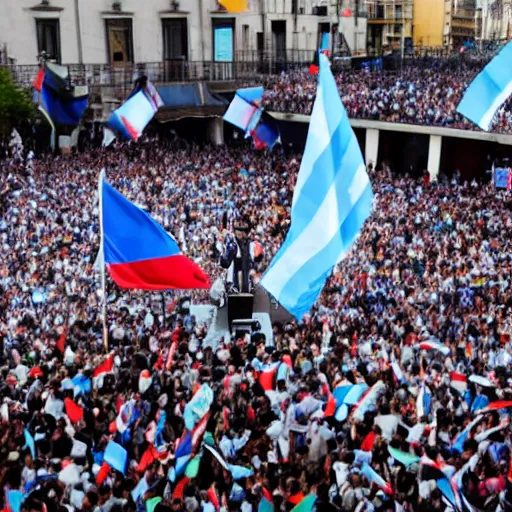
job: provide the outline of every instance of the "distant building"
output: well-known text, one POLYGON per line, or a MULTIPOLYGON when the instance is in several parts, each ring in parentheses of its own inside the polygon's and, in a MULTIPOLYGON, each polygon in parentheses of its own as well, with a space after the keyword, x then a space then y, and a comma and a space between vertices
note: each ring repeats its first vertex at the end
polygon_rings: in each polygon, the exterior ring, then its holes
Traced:
POLYGON ((442 46, 449 48, 459 48, 463 43, 473 42, 479 38, 478 28, 480 24, 481 17, 476 0, 414 0, 414 25, 413 29, 415 46, 431 47, 442 46))
POLYGON ((467 42, 474 42, 477 37, 477 26, 478 12, 476 0, 445 0, 445 19, 444 44, 456 48, 467 42))
POLYGON ((65 64, 107 64, 119 67, 134 63, 164 62, 228 62, 260 59, 293 60, 301 58, 300 52, 315 52, 323 38, 322 34, 328 34, 330 50, 334 53, 340 51, 345 43, 356 54, 365 50, 366 17, 355 18, 348 2, 343 0, 251 0, 248 12, 237 14, 226 13, 215 0, 44 0, 2 0, 2 15, 0 19, 0 34, 8 49, 8 55, 20 65, 37 63, 39 54, 44 51, 51 58, 65 64))
POLYGON ((387 51, 404 49, 412 45, 413 17, 413 10, 414 4, 413 0, 369 0, 366 2, 367 7, 368 25, 368 41, 367 45, 369 54, 381 55, 387 51))
POLYGON ((482 41, 488 41, 509 40, 512 36, 512 0, 481 0, 481 30, 479 36, 482 41))
POLYGON ((441 47, 445 43, 444 34, 445 6, 445 0, 414 0, 414 16, 413 25, 414 45, 420 47, 441 47))

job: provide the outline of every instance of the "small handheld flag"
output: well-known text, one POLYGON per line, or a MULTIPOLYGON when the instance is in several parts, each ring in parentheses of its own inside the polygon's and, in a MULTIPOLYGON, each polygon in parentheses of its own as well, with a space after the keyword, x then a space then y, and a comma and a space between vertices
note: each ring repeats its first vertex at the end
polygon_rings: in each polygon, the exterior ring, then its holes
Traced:
POLYGON ((103 171, 100 177, 100 205, 103 257, 112 278, 119 287, 126 289, 160 290, 171 289, 200 289, 209 288, 210 284, 207 276, 196 264, 181 253, 175 240, 154 220, 145 212, 132 203, 106 182, 103 171))

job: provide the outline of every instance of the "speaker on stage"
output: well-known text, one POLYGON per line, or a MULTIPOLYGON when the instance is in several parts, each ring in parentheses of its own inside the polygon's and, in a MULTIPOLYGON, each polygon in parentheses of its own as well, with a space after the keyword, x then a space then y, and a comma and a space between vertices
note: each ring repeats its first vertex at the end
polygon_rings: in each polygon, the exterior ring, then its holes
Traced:
POLYGON ((234 320, 247 319, 251 319, 253 311, 254 295, 249 293, 242 293, 238 294, 228 295, 228 319, 230 331, 232 330, 232 324, 234 320))

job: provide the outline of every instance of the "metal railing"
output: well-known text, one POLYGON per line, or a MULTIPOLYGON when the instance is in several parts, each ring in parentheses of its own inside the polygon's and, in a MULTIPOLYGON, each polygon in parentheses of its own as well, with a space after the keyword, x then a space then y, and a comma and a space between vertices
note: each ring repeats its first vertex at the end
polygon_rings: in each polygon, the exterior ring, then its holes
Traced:
MULTIPOLYGON (((281 55, 273 56, 263 56, 255 52, 238 52, 235 62, 185 61, 170 61, 146 63, 128 64, 121 66, 115 66, 100 64, 87 64, 83 65, 73 64, 67 65, 70 73, 71 82, 75 85, 103 86, 107 87, 122 88, 129 86, 141 75, 145 75, 154 83, 177 82, 195 82, 199 81, 218 82, 235 81, 241 79, 255 77, 262 74, 272 74, 291 70, 312 63, 315 51, 288 51, 281 55)), ((20 84, 24 86, 30 86, 39 70, 39 65, 8 65, 15 79, 20 84)))

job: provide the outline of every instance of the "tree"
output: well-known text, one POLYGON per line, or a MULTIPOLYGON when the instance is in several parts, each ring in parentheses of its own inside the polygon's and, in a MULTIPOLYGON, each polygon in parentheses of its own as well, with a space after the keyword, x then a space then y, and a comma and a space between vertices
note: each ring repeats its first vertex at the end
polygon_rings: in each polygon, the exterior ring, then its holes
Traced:
POLYGON ((29 91, 17 85, 8 69, 0 67, 0 138, 4 138, 9 134, 13 128, 30 119, 34 116, 35 108, 30 96, 29 91))

